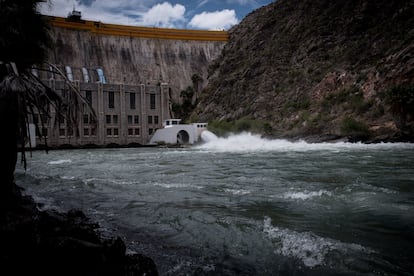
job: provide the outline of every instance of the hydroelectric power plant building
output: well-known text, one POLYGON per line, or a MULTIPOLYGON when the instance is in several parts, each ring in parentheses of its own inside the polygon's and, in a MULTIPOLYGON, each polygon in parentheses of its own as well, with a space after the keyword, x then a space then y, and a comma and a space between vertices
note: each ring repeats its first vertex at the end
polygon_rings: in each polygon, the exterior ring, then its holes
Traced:
MULTIPOLYGON (((53 31, 55 48, 50 55, 48 62, 54 65, 49 68, 33 69, 33 73, 65 98, 69 86, 75 86, 92 106, 96 115, 96 122, 87 109, 80 110, 78 126, 70 129, 63 118, 58 118, 53 109, 50 118, 35 116, 33 120, 46 122, 42 131, 47 138, 47 146, 56 147, 116 146, 147 145, 156 129, 161 128, 164 120, 172 118, 171 107, 171 100, 174 90, 184 89, 182 79, 189 78, 196 71, 206 71, 207 63, 217 55, 228 38, 228 33, 220 31, 203 31, 124 26, 84 20, 80 19, 80 13, 74 11, 68 18, 48 17, 53 31), (66 77, 51 73, 57 70, 61 71, 66 77), (177 64, 184 69, 177 73, 177 64), (153 45, 161 45, 156 49, 152 49, 153 45), (158 51, 165 51, 164 57, 158 51), (173 74, 180 74, 181 79, 173 74)), ((45 141, 37 137, 36 146, 43 146, 45 141)))
MULTIPOLYGON (((48 146, 56 147, 79 146, 115 146, 146 145, 154 131, 162 126, 162 121, 170 117, 168 84, 164 83, 132 85, 120 84, 110 84, 105 81, 102 68, 96 71, 101 73, 101 80, 93 81, 93 70, 82 68, 84 75, 87 79, 72 81, 72 85, 76 86, 80 91, 82 95, 91 105, 95 112, 96 118, 93 117, 88 108, 84 107, 79 117, 78 127, 69 128, 64 118, 57 122, 58 118, 53 110, 50 118, 34 118, 38 123, 43 119, 47 126, 42 130, 47 139, 48 146)), ((50 87, 64 97, 68 88, 67 80, 52 79, 45 81, 50 87)), ((36 144, 41 145, 45 143, 44 139, 37 138, 36 144)), ((77 71, 66 65, 66 70, 72 74, 77 71)))

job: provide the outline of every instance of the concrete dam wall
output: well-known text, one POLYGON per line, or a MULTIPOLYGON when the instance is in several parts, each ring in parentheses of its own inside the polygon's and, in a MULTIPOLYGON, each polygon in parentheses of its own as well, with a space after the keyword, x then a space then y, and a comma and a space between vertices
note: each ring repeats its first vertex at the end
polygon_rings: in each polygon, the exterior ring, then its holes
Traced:
POLYGON ((106 24, 99 22, 80 20, 72 21, 66 18, 50 17, 53 46, 49 56, 48 61, 61 67, 70 66, 72 71, 74 80, 84 81, 82 77, 82 67, 90 70, 103 69, 107 83, 133 85, 164 82, 169 84, 171 91, 171 99, 178 103, 180 91, 193 84, 191 78, 195 73, 203 78, 203 86, 207 84, 207 69, 209 62, 217 58, 228 39, 227 31, 207 31, 185 30, 140 27, 106 24))

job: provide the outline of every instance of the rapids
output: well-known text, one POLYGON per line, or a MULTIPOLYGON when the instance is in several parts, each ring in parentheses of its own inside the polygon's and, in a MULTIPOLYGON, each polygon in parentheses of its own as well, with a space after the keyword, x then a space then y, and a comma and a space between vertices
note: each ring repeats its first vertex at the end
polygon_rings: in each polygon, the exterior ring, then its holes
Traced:
POLYGON ((248 133, 224 138, 213 138, 201 145, 190 148, 140 148, 116 149, 65 150, 45 152, 37 151, 28 160, 28 170, 17 167, 16 182, 46 207, 64 210, 80 208, 101 225, 101 232, 121 235, 127 242, 128 250, 142 253, 154 259, 161 275, 403 275, 413 275, 414 268, 414 145, 401 143, 366 144, 289 142, 284 140, 267 140, 248 133))

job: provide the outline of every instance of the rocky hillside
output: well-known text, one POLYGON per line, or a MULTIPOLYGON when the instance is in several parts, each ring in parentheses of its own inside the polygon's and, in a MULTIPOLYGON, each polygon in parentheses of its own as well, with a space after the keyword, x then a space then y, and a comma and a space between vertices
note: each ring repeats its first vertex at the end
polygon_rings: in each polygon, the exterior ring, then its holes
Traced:
POLYGON ((369 141, 388 140, 413 140, 414 99, 414 1, 384 0, 373 1, 369 0, 279 0, 252 13, 230 31, 230 41, 225 47, 220 57, 211 64, 209 72, 209 85, 203 92, 202 98, 192 117, 194 119, 212 121, 214 125, 242 122, 238 130, 247 130, 261 124, 261 132, 276 137, 317 137, 318 141, 325 137, 350 137, 369 141))

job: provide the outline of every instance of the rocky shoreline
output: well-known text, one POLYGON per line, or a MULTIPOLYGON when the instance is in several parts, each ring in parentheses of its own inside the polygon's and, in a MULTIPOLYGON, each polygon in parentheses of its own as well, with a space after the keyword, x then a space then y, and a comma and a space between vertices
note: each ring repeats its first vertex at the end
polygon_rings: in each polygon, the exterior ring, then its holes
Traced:
POLYGON ((414 138, 412 134, 398 133, 394 133, 393 135, 389 135, 365 136, 361 136, 355 135, 345 136, 334 134, 307 134, 295 135, 291 134, 279 135, 261 135, 262 138, 271 139, 285 139, 292 142, 303 141, 310 143, 335 143, 339 142, 354 143, 374 144, 381 143, 414 143, 414 138))
POLYGON ((15 184, 13 194, 0 199, 0 263, 3 273, 17 275, 153 275, 158 275, 156 266, 152 259, 140 254, 127 254, 125 244, 120 237, 103 238, 98 232, 99 225, 92 222, 79 210, 72 210, 66 213, 62 213, 51 210, 41 211, 38 204, 31 197, 22 194, 22 189, 15 184))

